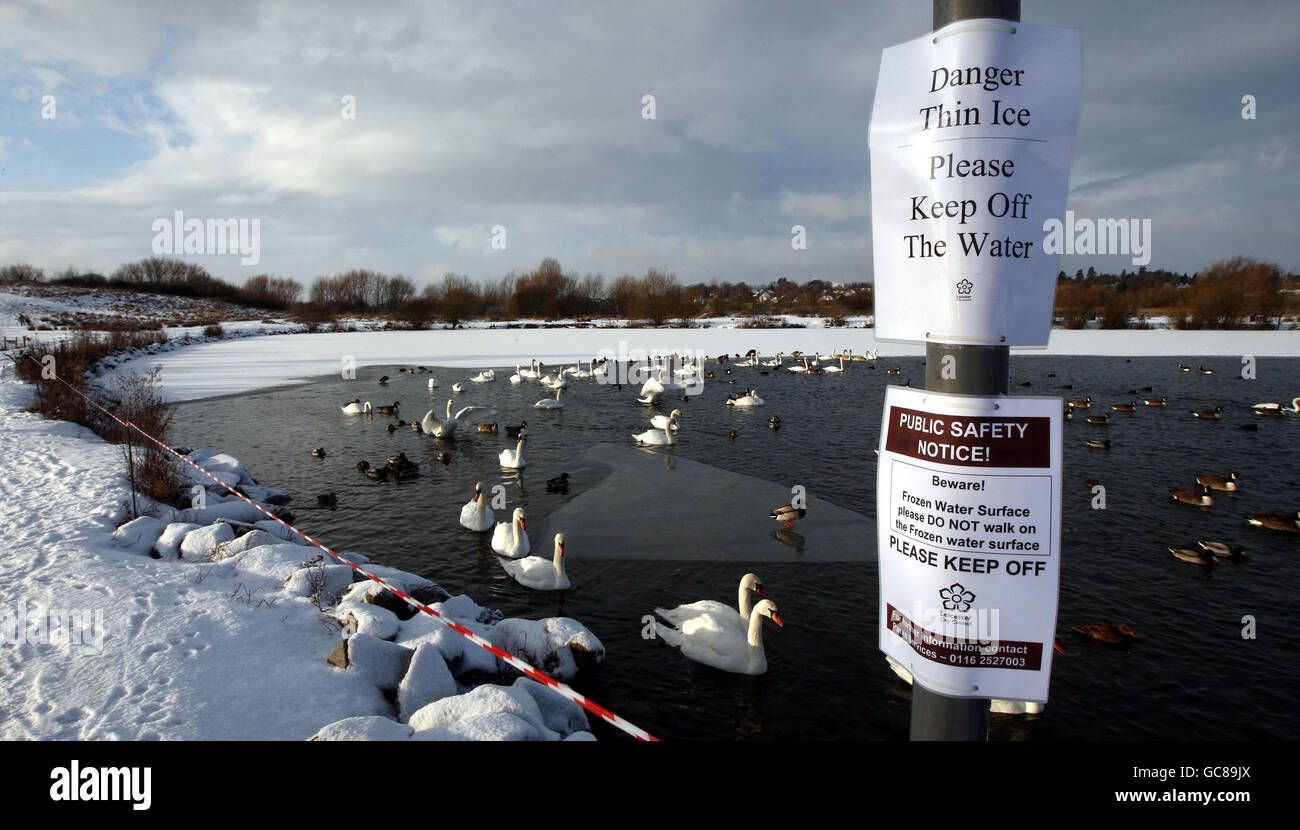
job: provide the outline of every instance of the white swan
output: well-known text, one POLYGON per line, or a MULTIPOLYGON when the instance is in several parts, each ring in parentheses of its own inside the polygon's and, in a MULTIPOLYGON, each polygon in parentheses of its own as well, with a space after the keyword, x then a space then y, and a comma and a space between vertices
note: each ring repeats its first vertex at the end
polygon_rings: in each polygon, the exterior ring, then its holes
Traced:
MULTIPOLYGON (((1000 699, 993 699, 990 703, 990 712, 1004 714, 1038 714, 1042 712, 1045 704, 1032 701, 1016 701, 1000 699)), ((895 674, 909 684, 913 684, 913 675, 892 657, 886 656, 887 661, 895 674)))
POLYGON ((675 417, 670 417, 663 428, 649 430, 640 434, 636 434, 632 436, 638 444, 654 446, 667 446, 675 443, 672 432, 677 426, 675 417))
POLYGON ((465 386, 463 382, 458 382, 452 385, 452 391, 457 394, 461 393, 465 390, 465 386))
POLYGON ((553 399, 543 399, 536 402, 532 407, 538 409, 561 409, 565 407, 561 400, 562 388, 556 387, 556 397, 553 399))
POLYGON ((515 469, 523 469, 526 465, 526 460, 524 457, 524 447, 525 439, 522 435, 518 441, 516 449, 506 449, 501 451, 499 455, 500 466, 515 469))
POLYGON ((526 533, 525 511, 521 506, 513 511, 511 522, 504 522, 496 524, 491 543, 493 550, 502 555, 513 559, 525 556, 530 552, 530 543, 526 533))
POLYGON ((553 389, 566 388, 568 384, 566 375, 562 373, 558 375, 554 374, 549 374, 541 378, 539 382, 543 385, 553 389))
POLYGON ((494 522, 494 514, 483 495, 483 482, 477 482, 475 489, 475 493, 472 499, 461 508, 460 519, 461 525, 473 531, 482 532, 492 529, 494 522))
POLYGON ((438 381, 434 378, 430 378, 427 383, 427 387, 429 391, 436 389, 439 385, 438 381))
POLYGON ((823 369, 823 373, 839 373, 844 371, 844 366, 845 356, 839 356, 839 366, 828 366, 823 369))
POLYGON ((521 585, 537 590, 568 590, 572 585, 567 575, 563 558, 565 538, 563 533, 556 533, 554 543, 554 555, 552 561, 538 556, 530 556, 519 559, 498 558, 506 571, 521 585))
POLYGON ((676 421, 682 414, 681 409, 674 409, 669 416, 659 415, 655 415, 651 420, 651 425, 658 429, 666 429, 670 428, 674 430, 680 429, 676 421))
POLYGON ((762 598, 763 592, 761 580, 756 574, 746 573, 740 582, 737 607, 733 608, 717 600, 702 600, 667 610, 656 608, 655 612, 685 635, 700 629, 709 628, 720 630, 724 627, 731 627, 746 633, 752 612, 750 591, 754 591, 762 598))
POLYGON ((761 365, 764 366, 776 368, 781 368, 783 363, 783 355, 781 352, 777 352, 772 360, 766 361, 761 361, 761 365))
POLYGON ((794 373, 806 373, 809 371, 808 358, 804 356, 802 365, 797 364, 787 367, 787 371, 794 373))
POLYGON ((521 374, 521 368, 517 364, 516 369, 516 373, 509 377, 509 382, 513 385, 518 385, 522 383, 523 377, 521 374))
POLYGON ((774 602, 765 598, 752 609, 747 630, 722 626, 698 625, 689 632, 658 626, 655 633, 670 645, 679 648, 685 657, 728 672, 755 675, 766 673, 767 662, 762 640, 762 619, 769 616, 778 626, 784 626, 774 602))
POLYGON ((495 374, 490 370, 480 373, 479 374, 471 378, 471 382, 478 383, 485 383, 493 381, 495 378, 495 374))
POLYGON ((1297 397, 1292 400, 1290 407, 1277 402, 1256 404, 1252 408, 1257 411, 1274 411, 1300 413, 1300 397, 1297 397))
POLYGON ((654 378, 650 378, 643 384, 638 398, 638 402, 646 405, 655 404, 664 392, 664 385, 658 380, 654 378))
POLYGON ((530 363, 531 369, 520 369, 518 372, 523 379, 537 379, 541 374, 541 366, 535 358, 530 363))
POLYGON ((373 408, 370 402, 360 403, 359 398, 353 402, 341 407, 342 413, 346 415, 372 414, 373 408))
POLYGON ((438 418, 432 410, 428 411, 422 420, 421 425, 424 432, 431 433, 439 438, 450 438, 454 436, 460 418, 469 412, 485 408, 481 406, 466 406, 453 415, 452 410, 455 401, 449 399, 447 403, 447 413, 445 419, 438 418))
POLYGON ((745 396, 734 399, 729 398, 726 402, 728 406, 741 407, 754 407, 766 405, 764 400, 757 396, 756 390, 750 389, 745 396))

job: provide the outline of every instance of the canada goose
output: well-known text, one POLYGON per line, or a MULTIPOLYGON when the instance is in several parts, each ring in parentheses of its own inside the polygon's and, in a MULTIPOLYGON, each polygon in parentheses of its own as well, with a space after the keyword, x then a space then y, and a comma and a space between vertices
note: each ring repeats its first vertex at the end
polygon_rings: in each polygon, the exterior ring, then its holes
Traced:
POLYGON ((1173 499, 1178 502, 1195 506, 1208 507, 1212 504, 1212 499, 1209 488, 1203 486, 1200 490, 1194 489, 1170 489, 1169 491, 1173 499))
POLYGON ((1105 425, 1109 425, 1109 414, 1103 414, 1099 415, 1086 416, 1087 422, 1091 424, 1105 425))
POLYGON ((510 426, 508 425, 505 427, 508 437, 514 438, 518 438, 522 432, 526 429, 526 420, 522 420, 518 426, 510 426))
POLYGON ((557 477, 547 480, 546 484, 548 493, 556 493, 567 494, 569 485, 569 476, 567 472, 563 472, 557 477))
POLYGON ((325 450, 322 446, 321 448, 313 449, 311 454, 315 457, 319 458, 323 458, 327 455, 325 450))
POLYGON ((400 402, 395 402, 390 406, 381 406, 377 407, 377 411, 381 414, 394 415, 398 413, 399 406, 400 402))
POLYGON ((1111 441, 1108 439, 1091 439, 1087 441, 1088 447, 1109 450, 1111 447, 1111 441))
POLYGON ((496 434, 498 431, 496 423, 481 423, 477 425, 479 433, 496 434))
POLYGON ((1181 561, 1204 566, 1213 564, 1216 560, 1215 556, 1209 551, 1183 548, 1171 548, 1168 548, 1175 558, 1181 561))
POLYGON ((1116 412, 1131 413, 1136 411, 1136 400, 1128 404, 1115 404, 1111 406, 1111 409, 1116 412))
POLYGON ((890 368, 887 370, 887 374, 896 376, 901 374, 901 367, 895 367, 894 368, 890 368))
POLYGON ((1253 526, 1262 527, 1272 530, 1284 532, 1300 532, 1300 510, 1292 514, 1278 513, 1257 513, 1247 514, 1248 523, 1253 526))
POLYGON ((1207 368, 1203 366, 1198 366, 1198 373, 1205 375, 1212 375, 1215 370, 1207 368))
POLYGON ((1213 541, 1201 541, 1197 543, 1202 549, 1211 553, 1217 557, 1235 559, 1241 558, 1246 556, 1246 551, 1242 545, 1213 541))
POLYGON ((806 514, 806 508, 797 508, 788 504, 787 505, 774 509, 770 512, 770 517, 779 521, 783 522, 787 530, 793 529, 794 523, 796 520, 804 518, 806 514))
POLYGON ((337 498, 335 493, 331 492, 332 493, 318 494, 318 504, 322 506, 327 506, 332 507, 337 505, 337 498))
POLYGON ((1214 490, 1229 492, 1235 492, 1238 488, 1237 482, 1240 480, 1235 472, 1231 472, 1227 478, 1210 474, 1199 474, 1195 476, 1198 483, 1214 490))
POLYGON ((1192 413, 1194 418, 1201 419, 1216 420, 1220 419, 1221 407, 1217 407, 1213 410, 1193 410, 1192 413))
POLYGON ((1163 396, 1157 399, 1153 398, 1144 399, 1144 405, 1148 406, 1163 407, 1167 407, 1167 397, 1163 396))
POLYGON ((1091 397, 1086 397, 1085 399, 1079 400, 1073 400, 1068 402, 1068 406, 1072 408, 1091 408, 1091 397))
POLYGON ((1115 644, 1127 642, 1131 638, 1139 638, 1129 623, 1123 623, 1117 626, 1110 624, 1086 624, 1072 627, 1072 630, 1083 635, 1105 643, 1115 644))

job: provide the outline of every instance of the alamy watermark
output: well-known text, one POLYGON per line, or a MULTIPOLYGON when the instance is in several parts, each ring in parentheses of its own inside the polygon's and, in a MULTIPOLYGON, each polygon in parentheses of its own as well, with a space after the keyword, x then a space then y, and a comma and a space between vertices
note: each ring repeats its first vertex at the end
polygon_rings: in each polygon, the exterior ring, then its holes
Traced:
POLYGON ((239 254, 241 264, 247 266, 260 263, 260 219, 186 219, 182 210, 176 210, 172 218, 157 218, 151 228, 155 234, 152 244, 152 251, 158 255, 216 255, 239 254))
POLYGON ((1066 210, 1064 221, 1049 217, 1042 226, 1046 235, 1043 242, 1044 253, 1051 255, 1129 255, 1133 265, 1144 266, 1151 262, 1151 218, 1113 219, 1075 218, 1074 212, 1066 210))
POLYGON ((7 645, 30 644, 78 647, 88 654, 97 655, 102 653, 105 630, 103 609, 86 609, 42 608, 35 604, 20 603, 16 608, 12 606, 0 606, 0 643, 7 645))

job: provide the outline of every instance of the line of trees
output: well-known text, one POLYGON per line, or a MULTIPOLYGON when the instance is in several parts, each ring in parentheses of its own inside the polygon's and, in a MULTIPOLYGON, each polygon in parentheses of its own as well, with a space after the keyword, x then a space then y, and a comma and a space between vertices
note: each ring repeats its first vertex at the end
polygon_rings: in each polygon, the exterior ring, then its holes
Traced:
MULTIPOLYGON (((496 282, 476 283, 465 275, 449 273, 421 290, 410 278, 360 269, 316 278, 307 292, 297 280, 260 274, 238 287, 210 275, 203 267, 172 258, 156 257, 121 266, 110 277, 67 270, 48 282, 87 287, 119 287, 218 299, 288 313, 315 326, 345 315, 380 315, 412 328, 424 328, 438 321, 455 327, 470 319, 584 319, 603 317, 647 321, 654 326, 677 320, 684 324, 701 316, 818 315, 840 322, 849 314, 871 314, 875 308, 872 284, 841 284, 815 280, 800 284, 783 278, 761 286, 716 281, 683 285, 673 273, 652 268, 642 276, 622 275, 608 282, 602 274, 566 272, 555 259, 545 258, 536 269, 522 274, 512 272, 496 282)), ((1164 316, 1181 328, 1231 328, 1245 321, 1261 326, 1280 325, 1282 317, 1300 313, 1300 279, 1272 264, 1240 256, 1217 263, 1194 275, 1142 268, 1135 273, 1099 274, 1092 267, 1071 277, 1059 272, 1054 309, 1060 325, 1122 328, 1150 316, 1164 316)), ((22 264, 0 268, 0 284, 46 282, 43 270, 22 264)))

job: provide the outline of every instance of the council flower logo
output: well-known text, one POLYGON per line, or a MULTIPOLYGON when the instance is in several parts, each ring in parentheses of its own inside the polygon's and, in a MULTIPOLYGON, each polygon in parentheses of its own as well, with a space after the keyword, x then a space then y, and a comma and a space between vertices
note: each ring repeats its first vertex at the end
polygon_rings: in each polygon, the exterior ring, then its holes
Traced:
POLYGON ((944 610, 967 612, 976 595, 966 589, 958 582, 947 588, 940 589, 939 593, 943 601, 944 610))
POLYGON ((964 279, 956 284, 958 294, 963 295, 970 295, 973 288, 973 283, 968 279, 964 279))

